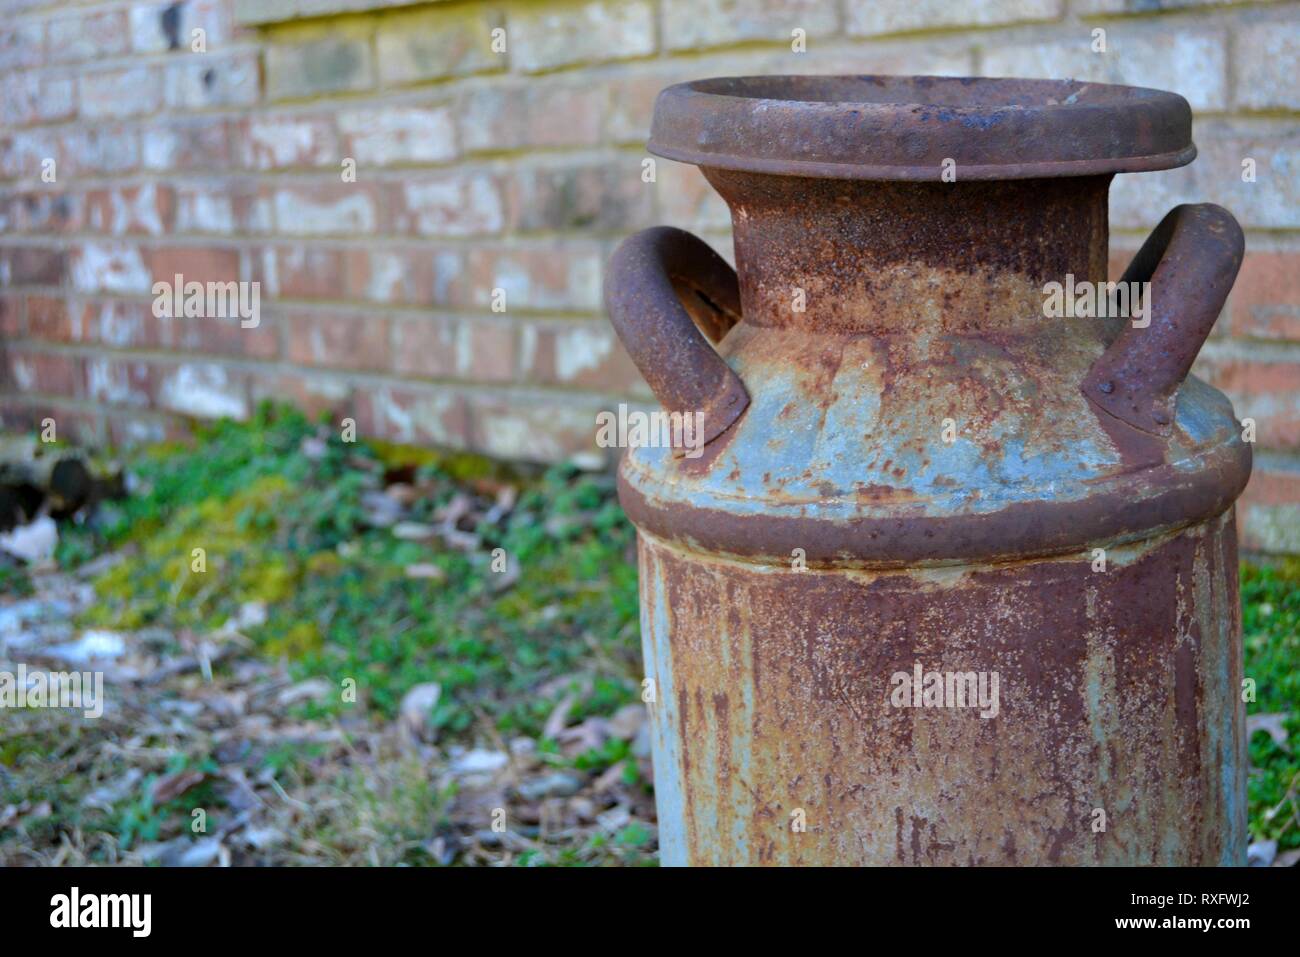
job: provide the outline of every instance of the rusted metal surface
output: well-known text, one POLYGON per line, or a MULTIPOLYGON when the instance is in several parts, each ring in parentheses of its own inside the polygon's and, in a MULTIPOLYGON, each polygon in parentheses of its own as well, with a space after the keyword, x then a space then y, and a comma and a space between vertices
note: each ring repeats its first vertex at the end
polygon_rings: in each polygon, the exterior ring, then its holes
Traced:
POLYGON ((740 318, 740 303, 736 275, 729 265, 704 242, 686 232, 665 226, 645 230, 625 240, 611 257, 606 271, 605 300, 610 319, 629 353, 662 405, 670 412, 701 414, 704 442, 712 441, 738 418, 750 401, 739 378, 708 344, 701 330, 718 343, 740 318))
MULTIPOLYGON (((1081 280, 1106 280, 1108 176, 987 183, 915 184, 781 177, 708 169, 705 175, 731 205, 743 320, 719 346, 752 398, 744 416, 695 463, 675 468, 668 449, 637 449, 622 468, 623 502, 634 522, 664 538, 741 555, 786 560, 797 546, 813 561, 850 563, 1011 557, 1125 540, 1217 515, 1237 497, 1248 478, 1251 460, 1223 396, 1193 379, 1180 392, 1175 425, 1168 437, 1154 437, 1099 410, 1079 388, 1114 336, 1114 325, 1094 319, 1048 319, 1043 316, 1043 283, 1071 274, 1081 280), (956 440, 944 442, 943 420, 952 419, 956 440), (791 306, 796 289, 805 293, 802 313, 791 306)), ((1141 333, 1159 335, 1158 316, 1141 333)))
POLYGON ((1156 286, 1151 325, 1133 329, 1126 319, 1044 318, 1044 283, 1106 281, 1110 174, 1184 162, 1193 155, 1181 97, 1149 91, 1037 82, 774 78, 701 82, 682 100, 661 96, 653 147, 697 137, 701 150, 748 149, 703 171, 732 209, 739 302, 706 291, 705 302, 744 316, 711 350, 682 309, 699 283, 670 282, 692 268, 681 233, 632 241, 638 260, 620 260, 607 289, 620 333, 644 368, 670 370, 651 386, 670 409, 717 395, 722 362, 750 398, 693 460, 656 447, 629 450, 620 471, 620 500, 641 532, 642 622, 647 674, 655 680, 656 782, 665 863, 1235 863, 1245 858, 1240 653, 1232 504, 1248 479, 1252 459, 1225 397, 1186 373, 1240 262, 1239 230, 1218 207, 1186 207, 1158 230, 1125 277, 1156 286), (918 663, 943 671, 1000 674, 1003 709, 997 717, 891 706, 888 680, 918 663), (909 167, 951 147, 958 181, 931 183, 909 167), (810 101, 720 103, 773 85, 810 101), (1105 370, 1119 407, 1099 402, 1085 382, 1105 370), (1104 143, 1080 118, 1080 103, 1114 128, 1104 143), (859 112, 886 141, 855 140, 859 112), (1132 414, 1141 394, 1168 423, 1132 414), (1109 824, 1095 833, 1089 815, 1099 808, 1109 824), (890 98, 939 91, 913 105, 890 98), (806 815, 807 831, 791 829, 795 809, 806 815), (1070 104, 1045 106, 1049 86, 1070 104))
POLYGON ((641 540, 642 622, 646 673, 656 681, 658 701, 651 709, 661 857, 663 864, 912 865, 1244 864, 1245 856, 1245 766, 1234 522, 1229 515, 1164 538, 1110 552, 1107 572, 1093 572, 1088 555, 1053 561, 898 572, 824 571, 752 566, 680 551, 645 535, 641 540), (890 675, 912 671, 917 661, 928 669, 999 674, 999 714, 984 720, 975 709, 892 707, 890 675), (791 826, 801 809, 806 831, 791 826))
POLYGON ((1121 282, 1149 282, 1152 303, 1151 328, 1138 328, 1130 324, 1089 371, 1084 383, 1084 393, 1104 410, 1132 426, 1158 435, 1167 435, 1173 426, 1173 395, 1184 380, 1228 297, 1244 256, 1244 235, 1229 211, 1213 204, 1181 205, 1168 213, 1134 258, 1121 282))
POLYGON ((675 85, 660 92, 648 147, 657 155, 705 167, 800 176, 884 180, 940 180, 943 159, 956 158, 964 180, 1076 176, 1165 169, 1184 165, 1194 159, 1190 108, 1182 96, 1158 90, 1075 81, 883 76, 755 76, 706 79, 675 85))

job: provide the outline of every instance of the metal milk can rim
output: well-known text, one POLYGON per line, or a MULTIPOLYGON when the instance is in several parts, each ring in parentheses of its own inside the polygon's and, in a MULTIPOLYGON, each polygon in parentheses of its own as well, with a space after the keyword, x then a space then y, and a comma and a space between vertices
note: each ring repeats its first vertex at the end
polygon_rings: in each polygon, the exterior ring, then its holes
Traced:
POLYGON ((1191 136, 1192 114, 1186 99, 1174 93, 1146 88, 1068 80, 871 75, 851 76, 776 75, 708 78, 669 86, 658 95, 648 149, 659 156, 690 164, 743 171, 830 178, 884 180, 939 181, 944 158, 961 156, 963 180, 1017 179, 1161 170, 1182 166, 1196 158, 1191 136))

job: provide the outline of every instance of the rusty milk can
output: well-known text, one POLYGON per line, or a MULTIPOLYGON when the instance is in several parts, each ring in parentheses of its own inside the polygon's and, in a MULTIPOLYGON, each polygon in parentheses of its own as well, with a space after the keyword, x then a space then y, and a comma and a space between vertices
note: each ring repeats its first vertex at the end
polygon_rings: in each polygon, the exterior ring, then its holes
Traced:
POLYGON ((1074 82, 944 78, 776 76, 701 80, 664 89, 655 108, 650 151, 697 167, 731 207, 736 271, 692 234, 655 227, 625 240, 608 264, 605 302, 620 337, 666 411, 700 415, 700 442, 629 449, 620 468, 620 501, 639 530, 641 623, 651 714, 662 862, 668 864, 1242 864, 1245 857, 1244 709, 1234 506, 1252 462, 1229 401, 1187 371, 1217 317, 1243 257, 1243 234, 1231 215, 1217 205, 1181 205, 1166 216, 1130 264, 1124 282, 1149 283, 1146 315, 1047 317, 1049 283, 1073 290, 1107 280, 1108 188, 1113 174, 1180 167, 1195 157, 1187 101, 1164 91, 1074 82))

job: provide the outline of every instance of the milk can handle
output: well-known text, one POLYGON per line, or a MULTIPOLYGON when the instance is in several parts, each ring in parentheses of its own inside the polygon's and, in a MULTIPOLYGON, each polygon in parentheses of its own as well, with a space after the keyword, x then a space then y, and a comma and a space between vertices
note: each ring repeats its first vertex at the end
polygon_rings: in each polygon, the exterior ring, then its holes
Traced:
POLYGON ((1157 435, 1169 435, 1173 425, 1174 397, 1222 309, 1242 261, 1245 241, 1240 226, 1228 211, 1214 204, 1180 205, 1169 212, 1144 243, 1127 268, 1121 282, 1149 282, 1148 324, 1139 328, 1126 318, 1122 331, 1090 368, 1082 387, 1084 394, 1102 410, 1138 429, 1157 435))
POLYGON ((739 378, 704 337, 717 343, 739 320, 741 313, 738 281, 735 272, 709 245, 690 233, 672 227, 654 227, 625 239, 609 259, 604 285, 605 304, 615 331, 658 400, 668 412, 702 413, 703 442, 708 443, 726 430, 749 405, 749 395, 739 378))

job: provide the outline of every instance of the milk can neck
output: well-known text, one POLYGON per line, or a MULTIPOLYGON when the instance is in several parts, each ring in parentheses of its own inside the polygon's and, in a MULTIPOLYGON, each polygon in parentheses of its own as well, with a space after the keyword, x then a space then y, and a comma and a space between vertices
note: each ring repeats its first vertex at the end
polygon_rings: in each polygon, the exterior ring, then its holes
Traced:
POLYGON ((1042 325, 1046 283, 1104 282, 1107 268, 1107 198, 1110 176, 971 182, 939 183, 855 181, 790 177, 706 169, 704 174, 731 206, 736 257, 745 321, 756 326, 802 328, 817 332, 890 333, 927 331, 958 334, 1029 333, 1042 325))

